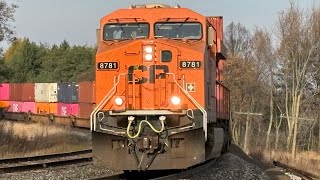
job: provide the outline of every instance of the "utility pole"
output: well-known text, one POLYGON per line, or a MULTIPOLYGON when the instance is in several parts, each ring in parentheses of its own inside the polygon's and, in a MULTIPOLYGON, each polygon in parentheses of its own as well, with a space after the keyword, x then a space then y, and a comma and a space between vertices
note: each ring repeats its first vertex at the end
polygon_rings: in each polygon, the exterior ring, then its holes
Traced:
POLYGON ((246 124, 245 133, 244 146, 243 148, 245 152, 247 152, 249 137, 249 122, 250 118, 248 117, 253 116, 263 116, 263 114, 261 113, 244 112, 243 112, 233 112, 233 114, 244 115, 246 115, 246 124))

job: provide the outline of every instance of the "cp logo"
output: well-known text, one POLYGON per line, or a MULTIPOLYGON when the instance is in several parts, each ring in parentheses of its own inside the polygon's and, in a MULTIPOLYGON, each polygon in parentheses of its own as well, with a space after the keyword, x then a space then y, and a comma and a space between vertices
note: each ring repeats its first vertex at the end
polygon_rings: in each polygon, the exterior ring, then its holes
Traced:
MULTIPOLYGON (((143 84, 149 81, 149 83, 155 83, 155 79, 165 79, 166 77, 166 73, 170 72, 168 66, 164 65, 153 65, 149 67, 149 79, 145 77, 139 78, 137 82, 136 80, 136 84, 143 84), (162 73, 156 74, 156 70, 162 70, 162 73)), ((128 69, 128 74, 129 78, 128 78, 130 82, 132 82, 134 78, 134 71, 138 70, 143 72, 148 71, 148 67, 147 67, 143 65, 139 65, 141 66, 130 66, 128 69)))

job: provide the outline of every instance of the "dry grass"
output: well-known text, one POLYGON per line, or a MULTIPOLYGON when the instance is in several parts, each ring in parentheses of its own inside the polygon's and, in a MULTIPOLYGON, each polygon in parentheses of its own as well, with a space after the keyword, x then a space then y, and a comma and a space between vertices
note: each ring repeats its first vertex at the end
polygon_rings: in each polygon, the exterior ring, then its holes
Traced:
POLYGON ((63 127, 54 125, 36 124, 30 124, 15 122, 0 122, 0 158, 6 158, 20 156, 28 156, 46 154, 80 150, 87 149, 91 147, 91 136, 89 132, 81 131, 73 129, 67 127, 63 127))
POLYGON ((297 153, 296 158, 292 158, 291 154, 285 151, 277 150, 278 151, 272 150, 267 150, 259 148, 255 148, 254 150, 250 150, 249 155, 255 158, 270 164, 274 161, 278 161, 301 170, 315 174, 319 176, 320 176, 320 152, 308 152, 306 151, 297 153))

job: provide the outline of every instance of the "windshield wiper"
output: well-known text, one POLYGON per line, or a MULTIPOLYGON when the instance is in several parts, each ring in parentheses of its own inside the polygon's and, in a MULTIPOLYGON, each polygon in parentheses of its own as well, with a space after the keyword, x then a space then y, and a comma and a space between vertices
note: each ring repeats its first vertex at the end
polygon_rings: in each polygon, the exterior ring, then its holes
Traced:
POLYGON ((181 21, 181 25, 175 30, 178 30, 182 27, 184 23, 188 21, 190 18, 191 17, 187 17, 182 23, 181 21))
POLYGON ((162 28, 165 24, 167 22, 172 18, 167 18, 157 29, 157 30, 161 30, 159 29, 162 28))

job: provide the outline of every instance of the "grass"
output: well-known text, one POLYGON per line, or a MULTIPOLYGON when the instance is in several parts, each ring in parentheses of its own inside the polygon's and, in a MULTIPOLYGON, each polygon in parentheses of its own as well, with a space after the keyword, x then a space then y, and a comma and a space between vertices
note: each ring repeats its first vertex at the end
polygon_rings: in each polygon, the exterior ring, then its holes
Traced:
POLYGON ((254 150, 250 150, 249 155, 253 157, 269 164, 270 164, 274 161, 278 161, 301 170, 320 176, 320 152, 309 151, 297 152, 296 158, 292 158, 291 154, 285 151, 277 150, 278 151, 272 150, 267 150, 260 148, 255 148, 254 150))
POLYGON ((57 153, 87 149, 91 148, 91 137, 90 132, 74 129, 67 127, 54 125, 38 124, 32 124, 16 122, 10 122, 2 121, 0 124, 0 158, 7 158, 14 157, 39 155, 46 154, 57 153))

